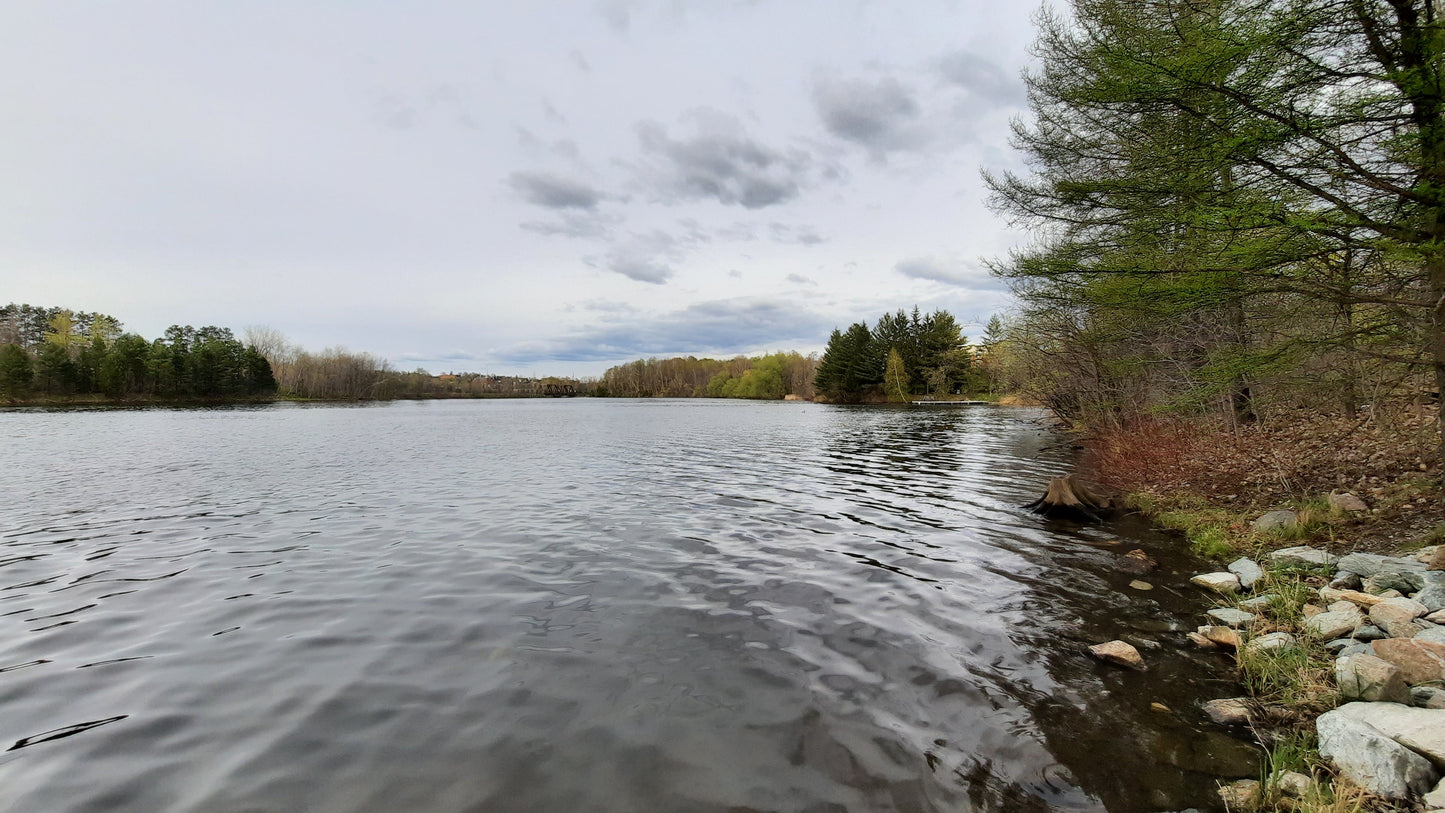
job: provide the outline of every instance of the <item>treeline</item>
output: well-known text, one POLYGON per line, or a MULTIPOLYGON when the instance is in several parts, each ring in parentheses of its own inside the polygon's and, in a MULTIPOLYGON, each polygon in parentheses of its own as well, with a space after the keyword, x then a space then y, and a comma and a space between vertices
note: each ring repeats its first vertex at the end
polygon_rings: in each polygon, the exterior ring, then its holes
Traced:
POLYGON ((716 397, 778 400, 791 396, 810 400, 814 395, 813 381, 818 359, 795 352, 780 353, 755 357, 740 356, 725 360, 690 357, 639 360, 609 368, 596 385, 594 394, 606 397, 716 397))
POLYGON ((882 316, 873 328, 862 322, 854 323, 845 331, 834 329, 816 372, 815 385, 819 393, 831 401, 850 402, 885 400, 900 402, 916 395, 944 396, 981 390, 984 385, 973 365, 966 338, 956 320, 948 311, 940 310, 924 315, 915 307, 911 314, 902 311, 882 316))
POLYGON ((276 382, 267 360, 256 349, 241 344, 228 328, 171 325, 163 337, 150 341, 136 334, 123 332, 121 322, 109 315, 10 303, 0 308, 0 396, 11 400, 76 396, 190 398, 235 398, 268 394, 276 391, 276 382))
POLYGON ((1073 422, 1116 425, 1161 409, 1217 415, 1231 425, 1300 405, 1347 415, 1395 394, 1436 399, 1445 380, 1445 24, 1430 0, 1074 0, 1071 14, 1045 9, 1036 48, 1042 66, 1025 77, 1033 115, 1015 128, 1015 145, 1026 156, 1031 172, 988 176, 994 206, 1039 237, 1033 245, 993 264, 1023 302, 993 351, 997 370, 1073 422))

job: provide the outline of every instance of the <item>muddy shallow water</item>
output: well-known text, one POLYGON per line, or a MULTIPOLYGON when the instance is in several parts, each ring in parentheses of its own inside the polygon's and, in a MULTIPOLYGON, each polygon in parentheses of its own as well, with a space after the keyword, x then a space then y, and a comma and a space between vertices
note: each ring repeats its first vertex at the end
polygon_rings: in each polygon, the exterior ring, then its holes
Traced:
POLYGON ((1101 528, 1043 521, 1016 508, 1069 466, 1069 452, 1031 410, 846 408, 811 404, 579 400, 407 403, 358 408, 283 405, 237 409, 0 413, 0 750, 0 807, 8 810, 263 811, 1159 810, 1212 805, 1216 778, 1257 774, 1255 751, 1202 722, 1196 702, 1237 692, 1223 661, 1178 645, 1209 602, 1185 582, 1196 566, 1173 540, 1136 522, 1101 528), (1084 646, 1122 636, 1161 642, 1145 674, 1104 667, 1083 654, 1084 646), (1135 546, 1162 562, 1144 593, 1110 563, 1135 546))

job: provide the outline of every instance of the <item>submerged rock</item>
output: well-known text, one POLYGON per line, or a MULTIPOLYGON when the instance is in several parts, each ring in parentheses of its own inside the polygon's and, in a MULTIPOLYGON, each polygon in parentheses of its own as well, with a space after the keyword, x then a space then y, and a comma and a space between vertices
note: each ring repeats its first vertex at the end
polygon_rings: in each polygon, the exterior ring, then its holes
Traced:
POLYGON ((1158 566, 1158 562, 1141 549, 1135 549, 1114 560, 1113 566, 1116 570, 1133 575, 1144 575, 1150 572, 1158 566))
POLYGON ((1132 580, 1128 586, 1133 589, 1143 591, 1148 591, 1154 589, 1153 585, 1147 582, 1140 580, 1132 580))
POLYGON ((1141 671, 1146 669, 1146 665, 1135 647, 1121 640, 1116 640, 1089 647, 1090 653, 1096 658, 1107 663, 1141 671))
POLYGON ((1316 721, 1320 754, 1338 767, 1343 775, 1366 790, 1389 799, 1398 800, 1425 793, 1433 786, 1438 777, 1430 761, 1397 742, 1370 724, 1343 712, 1353 706, 1374 705, 1353 703, 1321 715, 1316 721))
POLYGON ((1341 655, 1335 662, 1336 683, 1342 697, 1348 700, 1379 701, 1395 703, 1408 703, 1410 696, 1408 688, 1398 667, 1374 655, 1363 653, 1341 655))
POLYGON ((1203 703, 1201 707, 1205 714, 1212 722, 1222 725, 1248 725, 1250 721, 1249 707, 1248 702, 1245 698, 1226 698, 1213 700, 1203 703))

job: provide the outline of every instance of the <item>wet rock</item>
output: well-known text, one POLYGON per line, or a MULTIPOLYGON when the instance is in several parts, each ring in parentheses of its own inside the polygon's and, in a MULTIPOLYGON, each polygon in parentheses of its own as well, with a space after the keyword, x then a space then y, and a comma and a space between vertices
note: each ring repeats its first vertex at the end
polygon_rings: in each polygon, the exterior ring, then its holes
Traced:
POLYGON ((1115 559, 1113 565, 1116 570, 1133 575, 1144 575, 1157 568, 1158 563, 1145 552, 1139 549, 1135 549, 1122 556, 1115 559))
POLYGON ((1370 724, 1344 713, 1345 709, 1368 704, 1352 703, 1322 715, 1315 721, 1321 755, 1335 764, 1343 775, 1366 790, 1389 799, 1399 800, 1427 792, 1437 780, 1437 774, 1430 761, 1395 741, 1370 724))
POLYGON ((1159 731, 1146 734, 1144 744, 1148 753, 1152 753, 1159 762, 1184 770, 1218 777, 1234 779, 1257 776, 1261 754, 1258 748, 1218 730, 1200 732, 1188 727, 1182 727, 1177 730, 1159 731))
POLYGON ((1156 641, 1138 636, 1128 635, 1130 636, 1124 636, 1123 640, 1139 649, 1146 650, 1155 650, 1162 649, 1162 644, 1156 641))
POLYGON ((1322 600, 1332 603, 1339 601, 1347 601, 1362 607, 1368 608, 1377 604, 1384 599, 1376 595, 1349 589, 1340 589, 1332 587, 1321 587, 1318 592, 1322 600))
POLYGON ((1240 780, 1221 787, 1218 792, 1221 799, 1230 810, 1252 810, 1256 808, 1262 797, 1260 783, 1256 780, 1240 780))
POLYGON ((1197 575, 1189 579, 1191 583, 1222 594, 1229 594, 1239 591, 1241 583, 1238 576, 1232 573, 1224 572, 1211 573, 1197 575))
POLYGON ((1202 649, 1211 650, 1219 649, 1218 645, 1202 634, 1197 632, 1189 632, 1187 637, 1193 644, 1202 649))
POLYGON ((1200 626, 1196 632, 1214 644, 1231 649, 1236 649, 1240 646, 1241 642, 1238 632, 1226 626, 1213 625, 1211 626, 1200 626))
POLYGON ((1288 510, 1274 510, 1264 514, 1252 522, 1254 530, 1261 532, 1267 532, 1292 528, 1298 525, 1298 519, 1294 511, 1288 510))
POLYGON ((1392 664, 1370 654, 1356 653, 1337 658, 1335 665, 1336 680, 1341 696, 1348 700, 1379 701, 1397 703, 1408 703, 1410 695, 1399 669, 1392 664))
POLYGON ((1253 652, 1267 652, 1285 649, 1295 646, 1297 642, 1294 636, 1283 632, 1273 632, 1253 639, 1245 645, 1245 650, 1253 652))
POLYGON ((1281 564, 1290 565, 1323 566, 1335 564, 1339 559, 1325 551, 1309 546, 1297 546, 1274 551, 1270 556, 1271 561, 1281 564))
POLYGON ((1203 703, 1201 707, 1206 716, 1213 722, 1220 725, 1248 725, 1250 720, 1249 707, 1247 700, 1243 698, 1226 698, 1213 700, 1203 703))
POLYGON ((1090 653, 1096 658, 1107 663, 1141 671, 1146 669, 1146 665, 1135 647, 1121 640, 1113 641, 1089 647, 1090 653))
POLYGON ((1407 598, 1389 598, 1370 608, 1369 614, 1370 620, 1374 625, 1384 630, 1392 637, 1412 637, 1420 630, 1413 623, 1414 619, 1424 616, 1427 611, 1424 605, 1407 598))
POLYGON ((1445 680, 1445 645, 1415 638, 1392 638, 1374 642, 1373 646, 1376 656, 1398 667, 1405 683, 1411 685, 1445 680))
POLYGON ((1363 623, 1364 617, 1358 610, 1346 610, 1333 612, 1323 612, 1310 617, 1305 624, 1305 631, 1316 638, 1329 639, 1341 637, 1353 632, 1355 628, 1363 623))
POLYGON ((1265 576, 1264 571, 1256 562, 1246 557, 1242 557, 1229 564, 1226 569, 1237 576, 1243 589, 1250 589, 1265 576))
POLYGON ((1410 688, 1411 700, 1411 705, 1419 708, 1436 709, 1445 709, 1445 689, 1428 686, 1415 686, 1410 688))
POLYGON ((1292 771, 1285 771, 1279 775, 1277 782, 1278 787, 1283 795, 1292 798, 1303 798, 1308 795, 1314 784, 1313 779, 1305 774, 1292 771))
POLYGON ((1337 493, 1331 492, 1327 498, 1328 504, 1334 509, 1345 512, 1362 512, 1370 510, 1368 505, 1358 496, 1350 492, 1337 493))
POLYGON ((1406 705, 1391 703, 1348 703, 1329 713, 1366 724, 1393 740, 1428 759, 1437 768, 1445 767, 1445 710, 1416 708, 1406 705))
POLYGON ((1207 615, 1225 626, 1237 628, 1253 622, 1256 618, 1254 614, 1231 608, 1216 608, 1208 611, 1207 615))
POLYGON ((1428 585, 1413 595, 1412 599, 1425 606, 1430 613, 1445 611, 1445 586, 1435 585, 1428 585))
POLYGON ((1128 586, 1133 589, 1143 591, 1148 591, 1154 589, 1152 584, 1139 580, 1132 580, 1128 586))
POLYGON ((1165 704, 1157 702, 1151 702, 1150 707, 1150 711, 1157 713, 1172 713, 1172 710, 1165 704))

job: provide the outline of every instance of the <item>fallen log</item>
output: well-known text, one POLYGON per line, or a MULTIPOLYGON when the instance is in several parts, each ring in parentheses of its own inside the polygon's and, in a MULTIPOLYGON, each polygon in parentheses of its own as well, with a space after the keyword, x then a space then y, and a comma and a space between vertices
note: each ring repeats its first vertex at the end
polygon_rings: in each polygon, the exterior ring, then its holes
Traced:
POLYGON ((1051 478, 1044 496, 1023 506, 1027 510, 1047 516, 1076 519, 1083 518, 1095 521, 1103 521, 1103 515, 1111 512, 1113 507, 1110 498, 1094 492, 1071 474, 1063 477, 1051 478))

